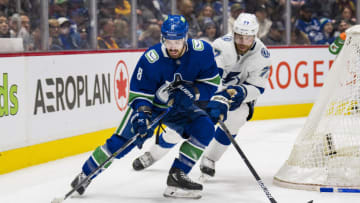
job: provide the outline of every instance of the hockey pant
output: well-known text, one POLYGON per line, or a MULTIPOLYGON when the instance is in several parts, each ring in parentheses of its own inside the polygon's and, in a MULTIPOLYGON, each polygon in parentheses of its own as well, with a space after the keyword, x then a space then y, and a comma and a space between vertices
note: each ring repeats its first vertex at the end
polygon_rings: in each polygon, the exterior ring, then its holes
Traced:
MULTIPOLYGON (((253 114, 254 102, 249 102, 251 103, 245 103, 241 104, 239 108, 233 111, 229 111, 228 114, 227 120, 224 122, 227 127, 234 138, 235 138, 239 129, 249 120, 250 120, 253 114)), ((230 141, 226 135, 223 129, 219 126, 218 126, 215 132, 215 134, 214 138, 210 143, 208 147, 204 153, 204 156, 211 160, 215 161, 215 162, 219 160, 227 149, 231 142, 230 141)))

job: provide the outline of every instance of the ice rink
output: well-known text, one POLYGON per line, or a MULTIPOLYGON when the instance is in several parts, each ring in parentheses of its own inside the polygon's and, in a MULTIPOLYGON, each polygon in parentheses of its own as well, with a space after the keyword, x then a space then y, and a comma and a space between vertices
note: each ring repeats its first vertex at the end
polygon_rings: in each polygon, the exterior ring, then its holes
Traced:
MULTIPOLYGON (((235 149, 231 146, 218 163, 216 169, 216 176, 208 182, 204 184, 203 197, 198 200, 168 199, 163 197, 162 194, 166 186, 166 178, 171 164, 178 151, 177 147, 149 169, 141 172, 134 171, 131 166, 133 159, 144 152, 135 149, 123 159, 115 161, 112 166, 93 181, 84 196, 71 198, 64 201, 71 203, 115 203, 170 202, 176 203, 180 202, 217 203, 221 202, 262 203, 270 202, 265 195, 235 149)), ((306 118, 297 118, 295 119, 285 119, 248 122, 242 129, 236 140, 276 200, 282 203, 305 203, 312 199, 316 203, 360 203, 360 194, 330 193, 322 193, 287 189, 272 185, 272 179, 274 175, 288 157, 296 137, 305 122, 306 118)), ((70 189, 69 183, 80 171, 81 166, 90 153, 90 152, 75 156, 24 169, 0 176, 0 203, 50 203, 54 197, 63 197, 70 189)), ((194 180, 199 177, 199 168, 197 164, 189 175, 194 180)), ((142 150, 147 150, 152 141, 148 141, 142 150)))

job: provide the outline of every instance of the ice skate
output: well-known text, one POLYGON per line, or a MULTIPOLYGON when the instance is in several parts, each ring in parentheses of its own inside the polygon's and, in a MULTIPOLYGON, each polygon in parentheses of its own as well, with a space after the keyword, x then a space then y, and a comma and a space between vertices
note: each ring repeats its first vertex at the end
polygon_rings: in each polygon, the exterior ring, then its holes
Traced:
MULTIPOLYGON (((81 183, 86 177, 86 176, 82 171, 80 174, 75 177, 75 179, 71 182, 71 186, 72 188, 76 188, 80 182, 81 183)), ((89 184, 90 184, 91 180, 89 180, 91 179, 87 180, 77 189, 76 190, 79 195, 83 195, 85 191, 89 184)))
POLYGON ((181 170, 177 168, 172 168, 169 173, 167 180, 167 187, 163 195, 166 197, 173 198, 180 198, 197 199, 201 198, 201 192, 203 188, 204 187, 200 184, 193 181, 181 170))
POLYGON ((200 168, 201 174, 199 178, 199 180, 202 184, 203 183, 207 181, 212 177, 214 177, 215 173, 215 161, 212 160, 207 157, 204 156, 201 161, 200 168))
POLYGON ((150 152, 145 152, 144 154, 137 158, 133 161, 133 168, 134 170, 139 171, 149 167, 150 166, 154 163, 155 163, 155 161, 153 157, 150 152))

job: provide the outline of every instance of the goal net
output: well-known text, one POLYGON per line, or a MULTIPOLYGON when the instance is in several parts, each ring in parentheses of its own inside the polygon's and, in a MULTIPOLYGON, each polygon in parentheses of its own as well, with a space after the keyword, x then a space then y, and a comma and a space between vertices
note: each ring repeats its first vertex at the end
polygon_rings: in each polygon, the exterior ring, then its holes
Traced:
POLYGON ((274 184, 284 187, 297 189, 310 190, 316 190, 320 187, 328 186, 333 187, 360 187, 360 25, 349 28, 346 32, 346 41, 341 51, 335 60, 328 74, 318 97, 309 115, 303 128, 298 136, 288 159, 274 177, 274 184))

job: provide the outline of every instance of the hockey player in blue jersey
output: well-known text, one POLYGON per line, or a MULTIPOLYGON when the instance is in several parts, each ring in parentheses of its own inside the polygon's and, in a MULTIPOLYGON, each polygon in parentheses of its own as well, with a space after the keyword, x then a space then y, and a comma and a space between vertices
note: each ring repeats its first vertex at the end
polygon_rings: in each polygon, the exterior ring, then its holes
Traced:
MULTIPOLYGON (((136 146, 141 147, 145 140, 152 136, 154 130, 148 129, 149 122, 171 106, 169 111, 162 120, 162 123, 178 133, 185 139, 180 148, 179 156, 173 161, 167 180, 167 187, 163 196, 170 197, 201 198, 202 185, 191 180, 187 175, 215 134, 213 123, 205 111, 199 108, 194 102, 205 102, 210 100, 220 84, 220 78, 214 57, 212 47, 208 44, 202 41, 187 38, 188 24, 183 16, 175 15, 169 15, 161 27, 161 43, 155 45, 146 50, 139 60, 130 81, 130 94, 127 112, 116 132, 108 139, 104 145, 98 147, 86 161, 82 168, 82 172, 72 181, 71 186, 74 188, 111 155, 120 148, 130 139, 138 133, 140 134, 136 141, 117 156, 118 159, 124 156, 136 146)), ((83 194, 93 178, 77 189, 78 194, 83 194)))
MULTIPOLYGON (((221 117, 235 138, 238 129, 242 127, 253 115, 255 101, 265 90, 271 64, 270 55, 265 45, 256 36, 259 28, 255 15, 247 13, 243 13, 238 16, 234 23, 233 32, 225 35, 215 40, 212 44, 215 52, 215 60, 222 76, 222 85, 206 107, 209 115, 215 124, 221 117)), ((202 174, 200 179, 204 181, 215 175, 215 162, 219 160, 230 144, 230 140, 227 137, 223 129, 217 127, 214 138, 204 152, 200 167, 202 174)), ((148 167, 164 156, 179 140, 174 131, 168 130, 159 136, 158 144, 151 146, 149 150, 139 157, 134 160, 133 167, 136 170, 141 170, 148 167)))

